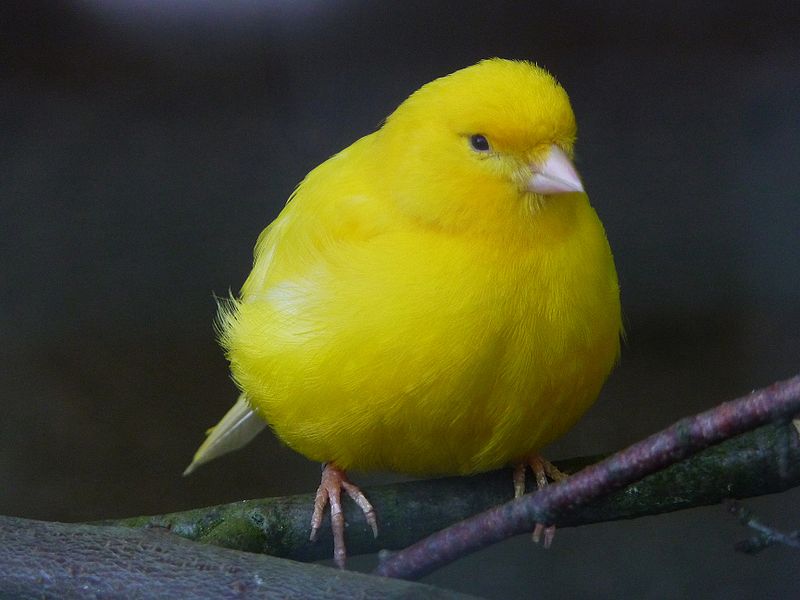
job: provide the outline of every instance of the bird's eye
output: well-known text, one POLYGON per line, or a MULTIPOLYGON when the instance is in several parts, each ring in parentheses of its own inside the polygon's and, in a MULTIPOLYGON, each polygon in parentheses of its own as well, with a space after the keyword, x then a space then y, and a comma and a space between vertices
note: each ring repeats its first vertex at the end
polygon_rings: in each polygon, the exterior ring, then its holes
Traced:
POLYGON ((480 152, 488 152, 491 148, 489 142, 485 136, 481 134, 475 134, 470 136, 469 141, 471 146, 473 150, 480 152))

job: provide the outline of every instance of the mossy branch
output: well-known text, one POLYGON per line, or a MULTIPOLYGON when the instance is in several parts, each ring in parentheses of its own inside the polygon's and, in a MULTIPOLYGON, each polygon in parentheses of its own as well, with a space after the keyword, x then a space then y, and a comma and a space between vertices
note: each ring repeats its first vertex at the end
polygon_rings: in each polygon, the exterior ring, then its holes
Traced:
POLYGON ((788 421, 800 412, 800 374, 696 415, 684 418, 667 428, 535 494, 530 494, 459 522, 383 560, 374 573, 386 576, 414 579, 479 549, 530 529, 536 524, 562 524, 583 507, 714 445, 770 422, 783 422, 792 436, 779 446, 782 454, 773 457, 782 474, 798 467, 796 454, 798 443, 795 426, 788 421))
MULTIPOLYGON (((744 498, 783 491, 800 484, 800 446, 797 429, 784 423, 768 425, 735 437, 577 510, 558 522, 560 528, 651 515, 718 503, 726 498, 744 498)), ((500 470, 471 477, 453 477, 378 486, 365 490, 379 515, 380 535, 375 540, 358 507, 345 501, 348 551, 351 555, 377 552, 382 549, 401 549, 453 523, 510 500, 513 494, 510 470, 500 470)), ((313 494, 294 496, 251 500, 163 515, 131 518, 101 523, 134 527, 162 527, 195 541, 302 561, 324 559, 333 556, 329 526, 323 526, 318 543, 308 542, 309 520, 313 504, 313 494)), ((555 462, 562 471, 573 473, 597 461, 601 456, 555 462)))
MULTIPOLYGON (((47 523, 0 516, 0 596, 37 597, 44 590, 61 597, 78 596, 87 589, 107 593, 182 596, 198 591, 219 597, 240 593, 308 597, 333 594, 390 597, 420 591, 410 584, 294 563, 252 553, 257 552, 304 561, 331 557, 331 540, 327 527, 320 543, 308 542, 308 522, 314 496, 308 495, 246 501, 177 513, 88 524, 47 523)), ((525 519, 530 520, 545 509, 536 506, 536 498, 558 497, 565 501, 550 508, 559 527, 639 517, 716 503, 727 498, 743 498, 782 491, 800 484, 800 443, 797 426, 787 419, 800 410, 800 376, 686 420, 549 489, 491 511, 518 511, 533 501, 533 511, 528 507, 525 519), (582 488, 583 497, 561 498, 571 482, 596 480, 599 486, 582 488), (654 469, 675 463, 620 489, 640 469, 654 469), (743 419, 739 405, 756 408, 751 420, 743 419), (727 437, 731 438, 677 463, 688 454, 727 437), (746 433, 735 434, 762 423, 769 423, 746 433), (588 500, 589 489, 597 495, 588 500)), ((486 516, 468 517, 509 500, 512 494, 510 471, 503 470, 472 477, 418 481, 377 487, 366 491, 380 515, 381 536, 375 541, 358 508, 346 502, 348 549, 353 554, 404 547, 456 521, 479 522, 486 516)), ((571 474, 596 461, 596 457, 557 462, 559 468, 571 474)), ((411 563, 404 576, 413 576, 438 564, 437 559, 411 563)), ((433 597, 457 597, 447 592, 427 589, 419 593, 433 597)), ((406 551, 384 561, 381 566, 402 564, 406 551)), ((501 521, 493 521, 500 531, 509 527, 501 521)))

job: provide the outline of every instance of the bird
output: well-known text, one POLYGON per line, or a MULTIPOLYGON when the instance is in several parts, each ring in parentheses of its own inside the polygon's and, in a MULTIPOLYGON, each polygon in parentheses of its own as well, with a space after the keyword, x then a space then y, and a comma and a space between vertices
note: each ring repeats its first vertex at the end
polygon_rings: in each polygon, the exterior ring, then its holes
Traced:
MULTIPOLYGON (((467 475, 513 465, 514 496, 524 493, 526 469, 531 467, 540 488, 563 475, 539 454, 542 448, 568 431, 594 402, 619 356, 622 328, 619 283, 603 224, 590 204, 573 161, 577 125, 567 93, 549 72, 532 62, 491 57, 420 86, 377 128, 311 170, 290 196, 282 211, 257 239, 252 270, 238 295, 220 303, 217 332, 241 396, 209 434, 185 472, 247 443, 268 424, 281 442, 324 467, 313 510, 310 539, 317 539, 326 506, 330 504, 335 564, 346 565, 342 493, 357 502, 377 537, 377 516, 367 497, 348 477, 348 470, 397 472, 414 476, 467 475)), ((554 528, 543 531, 548 546, 554 528)))

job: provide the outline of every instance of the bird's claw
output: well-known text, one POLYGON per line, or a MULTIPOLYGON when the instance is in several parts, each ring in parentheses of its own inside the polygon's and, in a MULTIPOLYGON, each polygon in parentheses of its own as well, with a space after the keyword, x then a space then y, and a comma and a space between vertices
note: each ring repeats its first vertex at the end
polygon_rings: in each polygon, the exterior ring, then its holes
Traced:
POLYGON ((543 546, 546 550, 551 546, 555 535, 556 527, 555 525, 546 526, 541 523, 536 523, 532 535, 533 542, 538 544, 542 539, 542 533, 543 535, 543 546))
POLYGON ((311 523, 310 541, 316 541, 321 526, 326 505, 330 504, 331 516, 331 526, 334 545, 334 563, 340 568, 344 569, 346 560, 346 549, 344 538, 345 520, 341 504, 341 490, 344 489, 345 493, 360 507, 375 537, 378 533, 376 514, 373 507, 361 490, 347 479, 345 472, 328 462, 323 469, 321 481, 316 493, 311 523))
POLYGON ((373 507, 361 490, 356 486, 343 478, 341 484, 347 494, 361 509, 365 516, 365 518, 372 531, 374 537, 377 538, 378 534, 377 520, 375 511, 373 507))
POLYGON ((519 498, 525 493, 526 471, 526 462, 521 462, 514 465, 513 473, 514 495, 514 499, 519 498))
MULTIPOLYGON (((514 497, 519 498, 525 493, 526 467, 531 466, 539 491, 548 486, 548 477, 557 482, 568 477, 568 475, 559 470, 555 465, 538 455, 534 455, 525 461, 516 464, 513 471, 514 497)), ((541 523, 536 523, 531 539, 536 543, 543 541, 544 548, 549 548, 552 544, 556 529, 555 525, 546 526, 541 523)))
POLYGON ((568 475, 560 470, 550 462, 539 455, 535 456, 515 464, 513 472, 514 494, 514 498, 519 498, 525 493, 526 475, 526 469, 529 465, 533 472, 536 482, 538 491, 548 486, 548 478, 556 482, 566 479, 568 475))

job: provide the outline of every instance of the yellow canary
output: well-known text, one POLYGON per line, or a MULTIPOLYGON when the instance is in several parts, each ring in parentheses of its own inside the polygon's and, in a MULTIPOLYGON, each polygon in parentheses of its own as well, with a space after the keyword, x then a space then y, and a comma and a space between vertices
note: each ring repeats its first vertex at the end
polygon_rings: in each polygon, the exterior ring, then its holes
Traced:
POLYGON ((613 259, 602 227, 571 161, 577 125, 567 95, 551 75, 530 62, 489 59, 426 84, 405 100, 375 133, 365 136, 308 173, 283 210, 258 238, 253 269, 237 298, 220 309, 220 330, 234 379, 242 391, 239 401, 212 431, 187 471, 250 440, 267 422, 284 443, 310 459, 326 463, 312 522, 312 538, 317 534, 325 504, 331 502, 336 562, 343 564, 345 554, 340 489, 357 501, 375 530, 374 512, 365 497, 344 475, 348 469, 395 471, 410 474, 468 474, 514 464, 516 493, 524 486, 524 467, 529 463, 541 481, 552 469, 537 456, 540 449, 567 431, 595 400, 618 355, 621 326, 619 291, 613 259))

